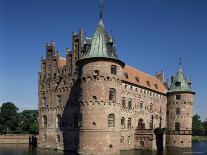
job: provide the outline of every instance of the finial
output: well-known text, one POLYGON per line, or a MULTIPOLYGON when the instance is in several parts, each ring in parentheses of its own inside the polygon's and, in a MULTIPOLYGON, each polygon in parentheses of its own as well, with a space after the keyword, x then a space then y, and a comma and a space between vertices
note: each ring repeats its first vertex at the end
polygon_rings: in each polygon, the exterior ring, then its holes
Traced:
POLYGON ((103 11, 104 7, 103 0, 99 0, 99 6, 100 16, 100 20, 102 20, 103 16, 103 11))
POLYGON ((182 58, 179 58, 179 71, 182 71, 182 58))

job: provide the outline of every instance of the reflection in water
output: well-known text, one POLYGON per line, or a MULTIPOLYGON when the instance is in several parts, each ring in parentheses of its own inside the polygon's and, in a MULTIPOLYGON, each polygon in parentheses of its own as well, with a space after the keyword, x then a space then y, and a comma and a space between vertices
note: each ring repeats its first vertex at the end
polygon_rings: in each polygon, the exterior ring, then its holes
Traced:
MULTIPOLYGON (((66 152, 58 151, 47 149, 42 149, 30 146, 26 144, 0 144, 0 155, 75 155, 75 153, 70 152, 66 152)), ((193 144, 192 148, 188 149, 169 148, 168 149, 163 151, 164 152, 150 151, 133 150, 127 151, 121 151, 121 155, 193 155, 197 154, 202 155, 207 155, 207 142, 193 142, 193 144)))

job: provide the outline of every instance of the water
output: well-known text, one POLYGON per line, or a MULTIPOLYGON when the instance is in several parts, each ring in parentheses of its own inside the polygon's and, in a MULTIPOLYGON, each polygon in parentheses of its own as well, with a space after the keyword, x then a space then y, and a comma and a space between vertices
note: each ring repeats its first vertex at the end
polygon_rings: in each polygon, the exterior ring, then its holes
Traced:
MULTIPOLYGON (((33 148, 26 144, 0 144, 0 155, 75 155, 75 153, 67 152, 57 151, 46 149, 33 148)), ((207 141, 205 142, 193 142, 192 148, 188 149, 180 149, 176 148, 172 149, 168 149, 161 153, 160 152, 152 151, 141 151, 137 150, 123 151, 122 150, 121 155, 207 155, 207 141)))

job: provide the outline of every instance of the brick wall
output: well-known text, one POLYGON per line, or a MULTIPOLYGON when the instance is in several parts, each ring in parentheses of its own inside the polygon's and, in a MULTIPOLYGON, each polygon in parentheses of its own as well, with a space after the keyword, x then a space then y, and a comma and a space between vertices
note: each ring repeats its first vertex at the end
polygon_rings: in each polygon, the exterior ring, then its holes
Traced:
POLYGON ((19 135, 15 134, 10 134, 8 135, 0 135, 0 144, 17 144, 15 143, 21 144, 19 143, 24 144, 29 144, 29 137, 33 135, 25 134, 17 134, 19 135))

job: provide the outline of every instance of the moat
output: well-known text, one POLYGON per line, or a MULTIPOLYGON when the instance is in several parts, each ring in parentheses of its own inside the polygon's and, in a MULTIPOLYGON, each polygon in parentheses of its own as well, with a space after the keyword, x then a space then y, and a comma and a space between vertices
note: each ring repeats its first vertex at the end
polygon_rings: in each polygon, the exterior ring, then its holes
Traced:
MULTIPOLYGON (((30 145, 22 144, 0 144, 0 155, 75 155, 75 153, 58 151, 50 150, 46 149, 42 149, 31 147, 28 146, 30 145)), ((197 154, 202 155, 207 155, 207 141, 203 142, 193 142, 192 148, 190 149, 168 149, 162 152, 162 153, 154 151, 143 151, 135 150, 125 151, 121 151, 121 155, 183 155, 181 154, 188 155, 193 155, 197 154)))

